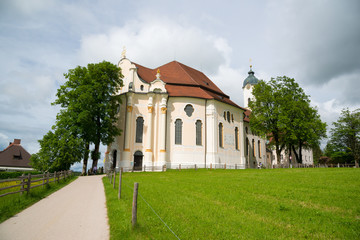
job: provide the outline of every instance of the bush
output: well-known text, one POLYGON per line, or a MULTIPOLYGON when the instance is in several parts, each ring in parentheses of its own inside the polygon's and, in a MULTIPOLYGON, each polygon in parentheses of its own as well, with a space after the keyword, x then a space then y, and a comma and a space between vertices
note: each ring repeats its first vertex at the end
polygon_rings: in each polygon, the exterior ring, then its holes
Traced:
POLYGON ((27 175, 29 173, 33 175, 37 174, 41 174, 43 172, 35 171, 28 171, 20 172, 22 171, 19 171, 15 172, 0 172, 0 179, 16 178, 22 175, 23 174, 27 175))

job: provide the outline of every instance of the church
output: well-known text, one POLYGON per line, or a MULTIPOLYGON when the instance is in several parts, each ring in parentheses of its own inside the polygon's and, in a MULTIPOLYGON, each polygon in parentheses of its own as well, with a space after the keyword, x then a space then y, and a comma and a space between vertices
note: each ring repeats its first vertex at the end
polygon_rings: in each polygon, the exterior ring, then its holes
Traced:
POLYGON ((123 85, 118 93, 121 97, 122 102, 118 109, 118 118, 117 125, 123 131, 121 135, 115 138, 114 142, 108 146, 105 158, 105 169, 117 169, 121 168, 125 171, 135 170, 158 171, 163 169, 190 168, 233 168, 240 169, 271 165, 271 159, 267 159, 266 140, 252 134, 249 124, 249 117, 250 111, 246 108, 251 96, 252 87, 258 82, 250 66, 249 76, 243 82, 244 99, 245 107, 241 107, 232 101, 229 96, 220 89, 202 72, 176 61, 151 69, 130 61, 124 54, 118 64, 123 74, 123 85))

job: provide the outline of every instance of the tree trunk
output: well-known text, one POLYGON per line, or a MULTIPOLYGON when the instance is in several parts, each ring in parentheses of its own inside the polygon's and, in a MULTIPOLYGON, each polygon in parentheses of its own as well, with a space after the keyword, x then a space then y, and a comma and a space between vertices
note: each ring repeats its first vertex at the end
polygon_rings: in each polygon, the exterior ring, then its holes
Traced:
POLYGON ((99 150, 100 142, 96 142, 98 143, 95 143, 94 153, 92 155, 92 161, 93 161, 92 165, 92 169, 94 169, 95 165, 97 168, 97 165, 99 157, 98 154, 99 156, 99 150))
POLYGON ((299 143, 299 163, 302 164, 302 145, 303 145, 300 141, 299 143))
POLYGON ((86 175, 87 170, 87 166, 89 154, 89 149, 90 145, 91 144, 87 143, 85 145, 85 150, 83 162, 82 175, 86 175))
POLYGON ((299 163, 299 157, 296 151, 295 146, 292 146, 294 154, 295 154, 296 162, 299 163))
POLYGON ((281 156, 281 151, 279 146, 276 142, 276 153, 277 159, 276 164, 279 164, 281 156))

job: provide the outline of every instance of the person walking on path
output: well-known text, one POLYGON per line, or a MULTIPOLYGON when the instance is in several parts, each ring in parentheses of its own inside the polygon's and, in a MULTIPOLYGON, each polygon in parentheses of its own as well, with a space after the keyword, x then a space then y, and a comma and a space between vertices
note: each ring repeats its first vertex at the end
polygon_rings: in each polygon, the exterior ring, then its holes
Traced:
POLYGON ((28 240, 46 240, 50 239, 57 240, 64 239, 105 240, 109 239, 109 229, 107 215, 106 202, 103 184, 101 175, 92 175, 94 176, 81 177, 63 188, 38 202, 11 218, 0 224, 0 239, 5 240, 27 239, 28 240))

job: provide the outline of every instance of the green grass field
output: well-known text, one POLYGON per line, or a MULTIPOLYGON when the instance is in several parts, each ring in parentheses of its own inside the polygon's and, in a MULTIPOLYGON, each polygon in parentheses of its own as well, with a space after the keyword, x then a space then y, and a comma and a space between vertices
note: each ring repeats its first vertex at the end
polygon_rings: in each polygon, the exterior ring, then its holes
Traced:
POLYGON ((134 181, 139 183, 139 192, 176 234, 181 239, 360 239, 360 169, 307 169, 241 170, 194 170, 172 171, 153 173, 123 173, 123 181, 122 200, 117 200, 117 181, 116 190, 112 188, 107 177, 103 179, 106 193, 111 239, 176 239, 140 197, 138 201, 138 225, 135 229, 131 229, 131 211, 134 181))

